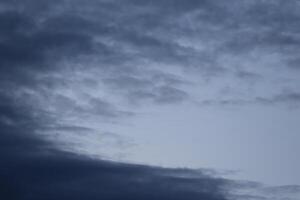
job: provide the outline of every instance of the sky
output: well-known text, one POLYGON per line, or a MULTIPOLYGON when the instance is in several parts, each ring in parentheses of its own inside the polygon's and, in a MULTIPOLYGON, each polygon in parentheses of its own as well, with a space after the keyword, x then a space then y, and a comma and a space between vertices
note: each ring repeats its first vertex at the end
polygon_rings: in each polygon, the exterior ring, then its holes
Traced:
POLYGON ((113 200, 121 199, 224 200, 300 200, 300 160, 298 155, 300 151, 300 54, 300 1, 296 0, 137 0, 22 0, 0 0, 0 198, 16 200, 96 199, 113 200))

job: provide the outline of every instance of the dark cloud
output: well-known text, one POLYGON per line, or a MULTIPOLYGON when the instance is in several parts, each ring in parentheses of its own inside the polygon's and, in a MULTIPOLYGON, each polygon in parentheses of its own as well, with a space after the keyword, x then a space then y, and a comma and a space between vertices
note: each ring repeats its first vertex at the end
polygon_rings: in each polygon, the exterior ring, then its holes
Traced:
MULTIPOLYGON (((104 20, 111 18, 109 14, 93 13, 87 13, 83 16, 67 3, 56 2, 43 4, 37 1, 26 1, 27 6, 22 2, 15 9, 12 3, 3 1, 6 7, 1 13, 0 17, 1 25, 0 55, 1 85, 6 87, 1 88, 0 126, 1 158, 0 171, 1 198, 11 199, 113 199, 201 199, 222 200, 226 198, 222 188, 226 181, 222 179, 213 178, 198 171, 186 169, 169 169, 97 160, 62 151, 56 149, 57 145, 41 137, 40 133, 55 134, 87 134, 93 130, 81 126, 67 125, 67 120, 82 115, 81 120, 88 115, 95 116, 99 115, 105 118, 112 118, 131 113, 121 111, 113 104, 103 99, 96 94, 87 94, 81 81, 68 68, 81 73, 95 69, 107 75, 105 84, 111 84, 128 91, 149 88, 155 96, 153 101, 170 102, 181 100, 186 93, 175 88, 176 79, 152 72, 146 79, 118 76, 126 72, 137 73, 135 67, 126 67, 126 62, 133 60, 124 51, 107 46, 111 38, 122 44, 142 50, 140 55, 158 60, 163 57, 168 62, 170 56, 176 57, 172 44, 137 34, 116 23, 114 18, 112 26, 104 20), (96 65, 91 68, 74 63, 82 63, 81 59, 86 59, 88 65, 94 56, 99 60, 96 65), (73 84, 77 84, 76 92, 81 92, 77 96, 73 96, 74 88, 73 84), (59 11, 61 5, 64 12, 59 11)), ((102 5, 110 6, 109 3, 92 1, 88 6, 82 6, 82 12, 95 11, 94 6, 103 11, 102 5)), ((120 147, 123 143, 116 134, 107 134, 115 139, 120 147)))
MULTIPOLYGON (((85 198, 92 199, 194 199, 222 200, 231 199, 270 199, 275 192, 282 200, 288 195, 292 200, 294 195, 299 193, 299 186, 268 187, 256 182, 240 182, 217 177, 218 173, 207 169, 201 170, 166 168, 120 163, 96 159, 68 152, 57 150, 54 144, 39 137, 36 133, 42 129, 51 129, 50 125, 54 122, 51 119, 37 113, 21 104, 15 104, 9 99, 1 97, 0 116, 0 165, 0 198, 7 199, 25 200, 46 199, 53 200, 65 198, 70 199, 81 199, 85 198), (252 195, 239 191, 252 189, 252 195)), ((76 126, 72 127, 62 126, 57 126, 52 129, 70 132, 90 132, 89 128, 76 126)))
MULTIPOLYGON (((0 150, 1 159, 0 172, 1 198, 6 199, 54 199, 81 199, 85 198, 92 199, 162 199, 202 199, 221 200, 226 199, 223 187, 227 181, 223 179, 213 178, 201 172, 187 169, 171 169, 139 165, 127 164, 92 159, 87 157, 61 151, 55 149, 51 143, 45 141, 36 135, 37 130, 42 129, 47 122, 51 124, 51 121, 40 116, 36 116, 32 110, 25 107, 22 110, 23 105, 14 105, 2 98, 0 110, 1 112, 0 128, 1 132, 0 137, 0 150)), ((77 127, 61 127, 60 129, 71 131, 85 131, 88 129, 77 127)))
MULTIPOLYGON (((87 71, 95 69, 107 80, 105 83, 110 83, 122 87, 126 90, 130 90, 139 84, 129 84, 133 79, 128 78, 124 84, 124 77, 119 75, 123 73, 139 73, 134 65, 140 65, 135 63, 142 59, 150 59, 151 62, 160 62, 175 63, 185 59, 184 48, 170 42, 162 40, 156 37, 148 36, 134 27, 126 26, 124 20, 120 11, 122 11, 120 5, 103 1, 93 1, 83 7, 82 2, 78 1, 78 4, 71 4, 66 1, 57 4, 44 5, 45 12, 40 12, 39 8, 43 5, 39 3, 31 8, 22 3, 17 7, 8 7, 0 12, 1 30, 0 54, 1 78, 2 84, 22 84, 23 87, 35 88, 44 86, 49 87, 45 81, 46 78, 40 78, 47 74, 47 79, 57 84, 65 82, 64 77, 54 79, 54 73, 62 73, 68 76, 68 70, 87 71), (133 49, 132 53, 126 49, 133 49), (34 9, 32 13, 28 11, 34 9), (96 63, 92 62, 96 59, 96 63), (58 5, 62 6, 60 9, 58 5)), ((138 77, 139 83, 146 82, 151 87, 156 83, 152 82, 148 82, 147 77, 138 77)), ((27 1, 28 5, 35 4, 35 1, 27 1)), ((162 71, 161 76, 165 75, 162 71)))
MULTIPOLYGON (((241 64, 230 63, 224 64, 224 57, 230 60, 232 56, 246 56, 257 51, 262 56, 277 52, 282 65, 288 65, 295 66, 299 44, 297 35, 299 18, 297 10, 299 6, 297 1, 284 2, 279 0, 274 2, 268 2, 257 0, 250 2, 232 0, 229 4, 218 0, 208 1, 197 1, 189 0, 184 2, 178 1, 151 2, 141 1, 90 1, 87 5, 79 0, 73 2, 67 1, 60 1, 43 3, 32 0, 20 3, 2 1, 3 8, 0 12, 1 30, 0 54, 1 80, 6 80, 14 83, 19 82, 23 85, 31 84, 30 87, 45 84, 39 77, 45 73, 49 76, 53 73, 64 73, 67 77, 68 70, 87 71, 98 71, 101 77, 96 77, 104 80, 104 87, 117 87, 123 90, 120 94, 127 98, 129 96, 137 102, 158 96, 152 92, 158 86, 151 78, 150 70, 154 66, 159 65, 163 69, 159 72, 164 75, 164 66, 171 66, 175 70, 198 72, 201 78, 222 77, 232 74, 243 81, 252 83, 256 81, 241 64), (241 65, 235 68, 228 69, 232 65, 241 65)), ((158 87, 174 88, 177 92, 184 89, 169 83, 158 87)), ((173 103, 180 102, 177 95, 172 96, 176 99, 164 98, 163 102, 173 103)), ((256 70, 251 70, 256 76, 265 77, 256 70)), ((64 78, 56 78, 56 82, 63 82, 64 78)), ((157 103, 161 100, 155 100, 151 102, 157 103)))

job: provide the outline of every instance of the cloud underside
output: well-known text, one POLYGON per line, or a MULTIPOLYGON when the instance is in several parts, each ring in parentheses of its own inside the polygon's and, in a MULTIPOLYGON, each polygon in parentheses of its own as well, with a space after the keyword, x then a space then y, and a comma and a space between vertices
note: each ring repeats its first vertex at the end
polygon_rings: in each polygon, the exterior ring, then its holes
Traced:
MULTIPOLYGON (((163 168, 120 163, 94 159, 57 149, 57 144, 41 137, 41 133, 55 137, 59 133, 75 135, 82 139, 85 135, 97 132, 94 127, 89 127, 91 121, 99 123, 113 122, 136 115, 136 107, 161 106, 177 104, 190 101, 197 102, 201 105, 237 105, 260 104, 264 105, 285 104, 300 104, 299 79, 299 55, 300 39, 298 34, 300 26, 299 2, 295 0, 287 1, 278 0, 270 2, 258 0, 251 1, 191 0, 142 1, 138 0, 92 0, 88 1, 76 0, 71 1, 57 0, 44 2, 37 0, 15 1, 1 0, 0 8, 0 199, 49 200, 62 199, 150 199, 223 200, 231 198, 248 199, 273 198, 272 193, 277 192, 280 198, 287 194, 299 194, 299 186, 267 187, 241 183, 208 175, 200 170, 163 168), (255 190, 254 194, 232 194, 230 190, 241 187, 255 190), (209 96, 197 93, 198 89, 209 90, 215 90, 215 95, 209 96), (219 91, 223 91, 224 98, 219 97, 219 91), (195 85, 201 87, 194 90, 195 85)), ((130 145, 117 134, 104 130, 100 136, 123 148, 130 145)))

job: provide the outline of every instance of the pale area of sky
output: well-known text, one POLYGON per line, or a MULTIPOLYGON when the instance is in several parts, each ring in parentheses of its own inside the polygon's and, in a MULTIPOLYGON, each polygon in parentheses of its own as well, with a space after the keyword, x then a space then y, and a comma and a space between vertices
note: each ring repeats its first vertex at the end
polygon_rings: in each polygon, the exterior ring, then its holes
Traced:
POLYGON ((138 145, 134 147, 132 152, 127 155, 126 159, 134 162, 165 166, 178 167, 209 168, 213 168, 221 170, 237 170, 237 174, 233 174, 234 178, 259 181, 269 184, 299 184, 300 177, 294 173, 300 168, 300 162, 298 158, 300 150, 299 142, 300 138, 298 131, 300 127, 298 118, 300 111, 281 107, 276 108, 272 107, 255 106, 247 107, 229 107, 225 108, 215 107, 198 107, 187 105, 177 106, 174 107, 160 108, 154 111, 136 118, 128 125, 122 125, 122 127, 114 126, 115 131, 120 132, 134 138, 138 145))

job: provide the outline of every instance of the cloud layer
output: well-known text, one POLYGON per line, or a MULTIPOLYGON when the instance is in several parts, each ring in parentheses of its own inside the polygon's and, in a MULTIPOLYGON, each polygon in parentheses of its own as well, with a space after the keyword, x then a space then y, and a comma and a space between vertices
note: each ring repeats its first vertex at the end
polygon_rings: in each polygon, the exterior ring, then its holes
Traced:
POLYGON ((120 163, 108 161, 92 159, 88 157, 62 151, 56 150, 55 145, 48 142, 37 136, 36 132, 50 122, 49 119, 35 113, 29 108, 15 105, 1 97, 0 116, 1 143, 0 152, 1 159, 0 174, 0 196, 4 199, 32 199, 47 199, 51 200, 58 199, 84 199, 82 198, 94 199, 192 199, 226 200, 226 195, 225 188, 226 180, 219 178, 215 178, 200 171, 188 169, 172 169, 120 163))
POLYGON ((96 144, 91 148, 96 149, 106 144, 114 149, 106 148, 106 152, 119 148, 118 153, 110 152, 113 156, 133 145, 131 140, 109 130, 105 125, 121 123, 126 119, 139 115, 139 111, 146 107, 171 105, 190 102, 200 105, 247 105, 252 104, 273 105, 299 105, 300 99, 299 60, 300 40, 299 35, 300 3, 295 0, 286 1, 282 0, 271 1, 255 0, 250 2, 246 0, 185 0, 148 1, 134 0, 91 0, 87 2, 80 0, 57 0, 51 1, 25 0, 21 2, 2 0, 0 6, 0 167, 0 196, 4 199, 132 199, 188 199, 223 200, 236 197, 248 199, 273 198, 272 193, 279 193, 299 193, 299 186, 288 186, 268 188, 261 186, 254 189, 260 191, 257 196, 243 195, 235 196, 230 193, 232 185, 242 187, 233 181, 208 175, 201 171, 186 169, 173 169, 121 163, 94 159, 73 153, 74 149, 92 154, 85 145, 96 144))

